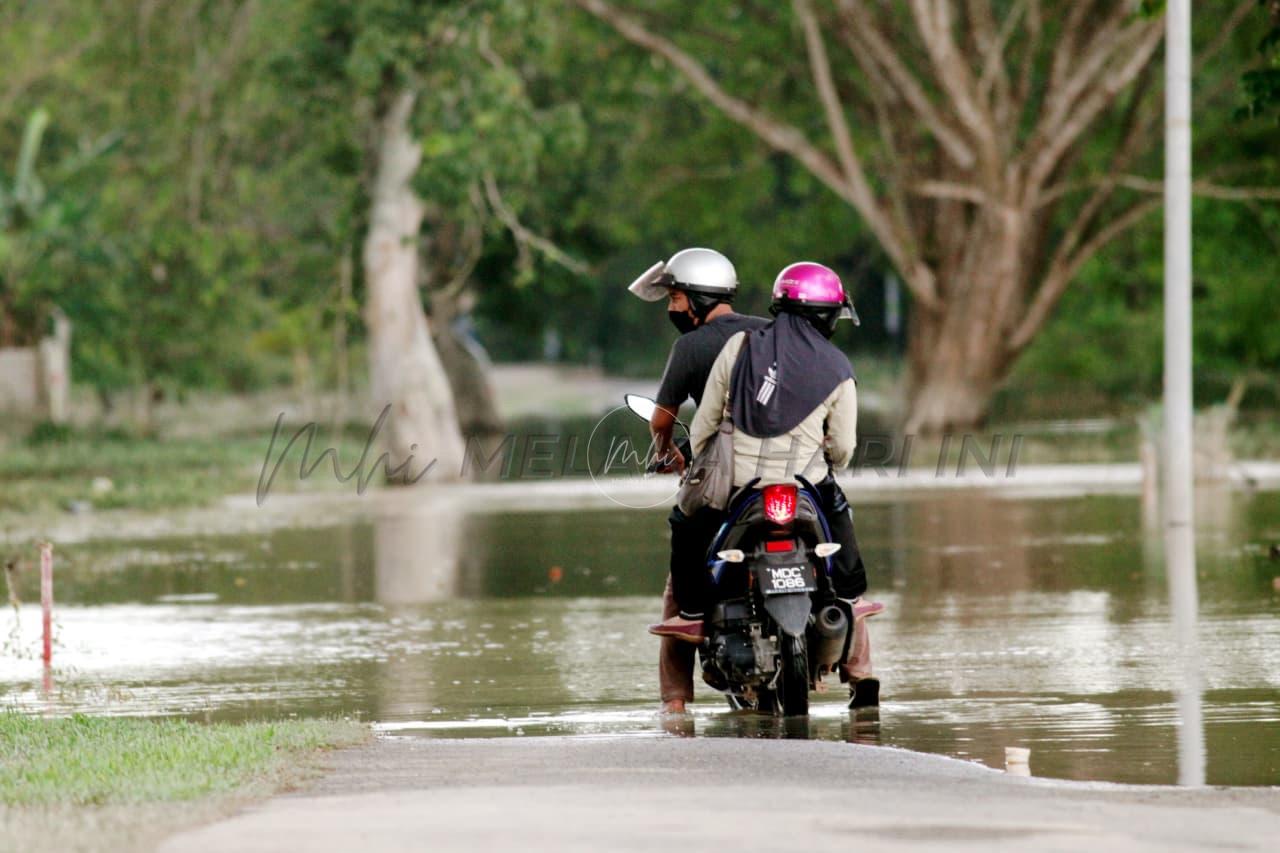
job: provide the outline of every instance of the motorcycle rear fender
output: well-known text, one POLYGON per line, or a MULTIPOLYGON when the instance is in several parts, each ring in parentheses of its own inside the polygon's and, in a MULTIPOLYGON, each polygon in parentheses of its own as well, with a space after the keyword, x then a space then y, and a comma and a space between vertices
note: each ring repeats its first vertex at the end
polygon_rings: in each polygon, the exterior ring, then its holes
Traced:
POLYGON ((776 594, 767 597, 764 602, 764 608, 777 624, 783 632, 795 638, 803 637, 807 628, 812 605, 809 592, 799 592, 791 594, 776 594))

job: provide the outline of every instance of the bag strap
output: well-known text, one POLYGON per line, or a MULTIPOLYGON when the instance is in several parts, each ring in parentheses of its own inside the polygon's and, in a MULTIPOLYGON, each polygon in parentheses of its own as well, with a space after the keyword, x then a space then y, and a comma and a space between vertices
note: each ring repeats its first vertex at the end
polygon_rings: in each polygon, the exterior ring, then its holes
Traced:
POLYGON ((731 368, 729 380, 726 386, 722 408, 722 423, 727 422, 733 427, 732 417, 730 413, 730 396, 733 384, 733 375, 736 371, 737 366, 749 344, 750 338, 750 332, 742 332, 743 337, 743 341, 735 358, 733 368, 731 368))

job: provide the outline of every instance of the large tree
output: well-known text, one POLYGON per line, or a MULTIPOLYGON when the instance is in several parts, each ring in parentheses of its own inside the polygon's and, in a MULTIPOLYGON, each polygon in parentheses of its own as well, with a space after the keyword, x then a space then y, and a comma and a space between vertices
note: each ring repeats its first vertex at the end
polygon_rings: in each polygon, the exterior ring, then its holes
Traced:
POLYGON ((463 466, 457 402, 464 404, 465 423, 476 428, 494 425, 485 373, 449 329, 489 236, 511 237, 520 249, 520 267, 527 275, 535 256, 580 269, 581 265, 536 233, 520 218, 537 177, 541 152, 572 134, 562 110, 537 108, 503 54, 537 49, 539 26, 527 19, 529 5, 511 0, 430 3, 423 0, 376 0, 358 5, 329 0, 309 5, 292 66, 300 94, 311 96, 325 116, 346 116, 347 146, 360 161, 367 209, 361 256, 371 387, 375 404, 392 406, 388 439, 394 456, 436 461, 433 476, 457 477, 463 466))
MULTIPOLYGON (((1160 127, 1159 79, 1153 62, 1164 32, 1158 4, 1101 0, 1046 5, 1036 0, 881 0, 793 0, 788 9, 757 5, 647 3, 644 10, 624 10, 606 0, 573 0, 629 41, 665 61, 707 102, 775 150, 792 158, 858 213, 914 297, 908 351, 910 376, 908 431, 973 425, 985 416, 995 389, 1039 332, 1083 264, 1159 205, 1158 183, 1129 172, 1152 162, 1160 127)), ((1200 68, 1213 61, 1256 0, 1224 3, 1199 44, 1200 68)))

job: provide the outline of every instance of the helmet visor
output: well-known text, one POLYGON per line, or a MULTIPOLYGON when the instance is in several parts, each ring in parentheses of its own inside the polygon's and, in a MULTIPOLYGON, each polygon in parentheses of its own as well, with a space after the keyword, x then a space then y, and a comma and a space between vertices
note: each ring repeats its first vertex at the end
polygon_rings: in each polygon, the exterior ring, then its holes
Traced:
POLYGON ((846 296, 837 319, 850 319, 855 326, 860 326, 860 318, 855 309, 850 299, 846 296))
POLYGON ((660 260, 640 276, 628 287, 629 292, 648 302, 654 302, 667 299, 668 294, 667 288, 662 279, 670 277, 664 275, 666 263, 660 260))

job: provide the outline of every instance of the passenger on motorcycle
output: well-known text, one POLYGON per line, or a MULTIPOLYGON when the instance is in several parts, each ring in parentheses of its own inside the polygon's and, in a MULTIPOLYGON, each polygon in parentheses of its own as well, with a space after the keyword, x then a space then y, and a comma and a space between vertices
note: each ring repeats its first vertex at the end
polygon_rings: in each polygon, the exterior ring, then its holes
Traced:
MULTIPOLYGON (((868 584, 854 535, 851 509, 832 472, 847 467, 856 446, 857 397, 854 373, 847 357, 829 341, 840 318, 859 321, 836 273, 822 265, 803 261, 784 268, 775 279, 771 310, 777 319, 764 327, 731 336, 712 367, 690 434, 695 456, 717 432, 726 410, 733 423, 734 488, 758 479, 758 485, 795 482, 797 474, 814 483, 834 539, 843 546, 833 559, 833 586, 837 596, 846 601, 854 615, 854 637, 842 676, 851 682, 851 706, 878 704, 878 682, 871 676, 869 639, 864 619, 881 608, 860 602, 868 584)), ((675 555, 673 538, 672 584, 679 613, 650 628, 654 634, 700 643, 711 590, 704 556, 710 539, 698 550, 675 555)), ((717 510, 703 509, 708 527, 724 516, 717 510)))

